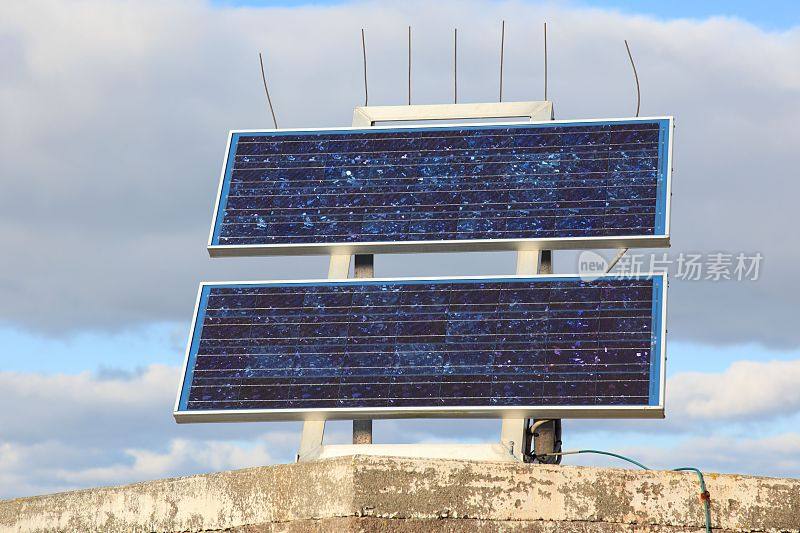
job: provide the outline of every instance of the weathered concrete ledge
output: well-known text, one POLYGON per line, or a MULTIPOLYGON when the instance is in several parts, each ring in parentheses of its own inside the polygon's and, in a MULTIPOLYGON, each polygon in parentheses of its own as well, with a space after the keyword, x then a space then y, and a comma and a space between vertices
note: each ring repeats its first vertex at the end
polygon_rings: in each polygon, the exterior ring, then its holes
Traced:
MULTIPOLYGON (((4 501, 0 501, 0 530, 17 532, 70 531, 137 532, 222 531, 250 532, 307 531, 412 531, 651 532, 663 533, 703 531, 703 516, 697 479, 692 473, 589 468, 365 456, 351 456, 306 463, 272 466, 4 501)), ((709 474, 705 477, 711 496, 714 531, 739 532, 800 532, 800 480, 709 474)))

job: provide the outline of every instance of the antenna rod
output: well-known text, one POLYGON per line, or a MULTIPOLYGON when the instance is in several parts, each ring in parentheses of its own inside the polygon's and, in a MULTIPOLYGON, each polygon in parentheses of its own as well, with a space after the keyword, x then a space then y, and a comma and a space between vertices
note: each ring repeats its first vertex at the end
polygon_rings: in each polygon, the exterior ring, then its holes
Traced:
POLYGON ((457 87, 457 28, 454 28, 454 103, 458 103, 457 94, 458 96, 457 87))
POLYGON ((363 28, 361 30, 362 51, 363 55, 364 77, 364 85, 365 95, 364 106, 368 106, 368 96, 367 73, 367 62, 365 42, 365 32, 363 28))
POLYGON ((544 101, 547 101, 548 85, 548 66, 547 41, 547 24, 545 21, 544 26, 544 101))
POLYGON ((640 112, 640 103, 641 101, 639 80, 633 57, 627 40, 624 40, 630 62, 632 67, 636 85, 637 97, 636 113, 635 116, 638 117, 640 112))
POLYGON ((411 84, 412 62, 412 40, 411 27, 409 24, 408 29, 408 105, 411 105, 411 84))
POLYGON ((501 26, 501 39, 500 62, 500 73, 499 96, 499 102, 502 102, 503 92, 503 76, 504 54, 504 44, 505 26, 505 22, 503 19, 501 26))
POLYGON ((268 88, 263 61, 262 53, 259 51, 259 59, 263 84, 267 99, 269 107, 272 117, 275 129, 278 129, 278 126, 273 106, 268 88))

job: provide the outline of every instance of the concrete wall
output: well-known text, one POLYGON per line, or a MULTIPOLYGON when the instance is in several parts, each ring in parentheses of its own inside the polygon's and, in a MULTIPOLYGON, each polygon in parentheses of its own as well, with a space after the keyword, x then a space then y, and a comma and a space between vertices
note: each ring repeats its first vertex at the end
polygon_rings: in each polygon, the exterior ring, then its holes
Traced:
MULTIPOLYGON (((703 515, 695 474, 445 460, 353 456, 300 464, 280 465, 12 500, 0 501, 0 531, 31 532, 49 531, 160 532, 199 531, 273 532, 318 531, 425 531, 448 532, 472 531, 591 532, 703 532, 703 515)), ((712 518, 715 531, 800 532, 800 480, 709 474, 706 481, 712 498, 712 518)))

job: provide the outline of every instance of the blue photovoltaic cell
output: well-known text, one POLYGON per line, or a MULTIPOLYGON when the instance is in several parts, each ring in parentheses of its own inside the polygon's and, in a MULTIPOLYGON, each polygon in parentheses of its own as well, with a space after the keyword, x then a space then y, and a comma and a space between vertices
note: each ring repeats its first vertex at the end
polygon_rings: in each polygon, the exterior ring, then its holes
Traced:
POLYGON ((631 278, 605 277, 589 281, 574 277, 494 278, 437 280, 393 280, 203 285, 177 412, 384 408, 388 415, 396 407, 432 407, 455 411, 472 406, 588 407, 607 406, 642 407, 660 405, 661 308, 665 280, 660 276, 631 278))
POLYGON ((304 131, 232 132, 210 247, 310 245, 367 244, 380 242, 413 243, 579 238, 667 237, 668 153, 671 131, 669 118, 550 123, 304 131))

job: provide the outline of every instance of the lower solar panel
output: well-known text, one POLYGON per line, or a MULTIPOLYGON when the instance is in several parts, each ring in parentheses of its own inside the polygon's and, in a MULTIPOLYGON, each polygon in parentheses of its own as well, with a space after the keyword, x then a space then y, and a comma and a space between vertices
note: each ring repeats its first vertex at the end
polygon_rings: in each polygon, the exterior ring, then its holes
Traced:
POLYGON ((659 274, 631 277, 606 276, 590 280, 567 276, 418 279, 332 280, 308 282, 265 282, 201 285, 185 370, 175 412, 177 421, 252 420, 424 416, 498 417, 501 411, 527 416, 580 417, 663 417, 665 278, 659 274))

